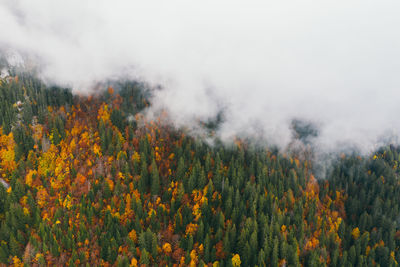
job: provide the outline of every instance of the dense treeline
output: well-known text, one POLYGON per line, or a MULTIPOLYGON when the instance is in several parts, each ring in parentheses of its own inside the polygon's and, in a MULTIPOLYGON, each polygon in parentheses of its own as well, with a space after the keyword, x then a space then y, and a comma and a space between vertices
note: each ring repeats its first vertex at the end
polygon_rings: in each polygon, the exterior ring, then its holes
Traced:
POLYGON ((312 174, 311 163, 292 156, 249 145, 240 141, 230 146, 210 146, 162 123, 162 119, 148 122, 140 112, 148 105, 147 94, 139 83, 120 83, 117 90, 110 88, 100 95, 88 97, 75 97, 66 89, 45 87, 41 82, 27 76, 3 78, 0 83, 1 121, 0 140, 0 175, 4 182, 0 189, 0 263, 18 265, 53 265, 182 266, 383 266, 395 266, 400 259, 399 203, 400 199, 398 173, 399 149, 393 147, 383 148, 370 158, 345 156, 334 165, 334 169, 326 180, 316 180, 312 174))

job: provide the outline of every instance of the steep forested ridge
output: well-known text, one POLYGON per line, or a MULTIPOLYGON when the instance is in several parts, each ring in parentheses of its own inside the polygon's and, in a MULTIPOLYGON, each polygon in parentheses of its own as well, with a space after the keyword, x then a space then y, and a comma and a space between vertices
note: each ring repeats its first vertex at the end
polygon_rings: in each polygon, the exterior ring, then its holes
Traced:
POLYGON ((0 80, 0 176, 4 184, 0 186, 0 262, 7 265, 110 266, 312 266, 396 266, 400 259, 400 212, 399 148, 390 146, 381 149, 370 157, 344 156, 336 162, 326 179, 317 180, 312 173, 311 162, 239 141, 229 146, 211 146, 163 123, 163 117, 148 122, 140 112, 149 104, 145 92, 139 83, 125 83, 88 97, 72 95, 69 90, 56 87, 48 88, 41 82, 28 75, 19 75, 0 80))

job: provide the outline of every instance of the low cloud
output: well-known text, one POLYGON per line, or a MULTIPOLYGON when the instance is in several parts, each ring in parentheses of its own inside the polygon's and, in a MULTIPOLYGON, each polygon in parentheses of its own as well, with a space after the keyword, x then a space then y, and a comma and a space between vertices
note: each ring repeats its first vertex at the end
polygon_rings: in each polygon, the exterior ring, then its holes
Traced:
POLYGON ((318 135, 314 141, 317 146, 329 150, 352 145, 365 152, 384 142, 395 141, 400 129, 398 116, 400 109, 400 38, 398 32, 400 21, 398 14, 400 2, 394 0, 333 2, 315 1, 284 2, 258 1, 179 1, 102 1, 0 0, 0 48, 4 51, 15 51, 39 67, 41 78, 48 82, 72 87, 75 91, 90 92, 93 85, 100 81, 120 78, 139 79, 153 85, 161 85, 163 89, 155 91, 151 113, 166 108, 176 125, 195 128, 198 122, 215 118, 222 110, 224 119, 216 135, 229 141, 235 136, 262 138, 283 148, 289 144, 293 136, 291 128, 293 118, 309 121, 318 126, 318 135))

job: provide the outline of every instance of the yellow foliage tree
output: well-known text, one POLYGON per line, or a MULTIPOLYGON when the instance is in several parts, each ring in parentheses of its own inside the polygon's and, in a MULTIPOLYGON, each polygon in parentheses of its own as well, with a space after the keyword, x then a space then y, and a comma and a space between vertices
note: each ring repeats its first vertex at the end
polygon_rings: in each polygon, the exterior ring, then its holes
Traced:
POLYGON ((48 194, 45 188, 42 187, 38 190, 37 195, 37 201, 38 205, 42 208, 46 205, 48 196, 48 194))
POLYGON ((198 226, 197 224, 189 223, 186 228, 186 232, 185 230, 186 235, 194 235, 194 234, 197 230, 198 226))
POLYGON ((100 156, 101 156, 101 149, 99 145, 95 144, 93 146, 93 151, 95 155, 100 156))
POLYGON ((37 174, 37 171, 35 170, 31 170, 27 173, 25 181, 26 183, 27 184, 25 185, 32 186, 32 184, 33 176, 37 174))
POLYGON ((171 246, 168 242, 164 244, 162 248, 165 254, 168 255, 172 252, 172 250, 171 246))
POLYGON ((21 261, 17 256, 14 256, 13 259, 13 266, 16 267, 23 267, 24 265, 21 261))
POLYGON ((357 227, 353 229, 351 235, 352 233, 352 237, 356 240, 359 238, 360 234, 359 228, 357 227))
POLYGON ((15 146, 15 142, 14 141, 12 132, 11 132, 7 135, 3 135, 1 130, 0 132, 0 168, 6 171, 12 172, 12 171, 16 169, 15 154, 14 150, 15 146))
POLYGON ((190 253, 191 262, 195 263, 194 264, 195 267, 198 260, 197 254, 195 249, 193 249, 190 253))
POLYGON ((237 254, 235 254, 232 258, 232 265, 235 267, 241 266, 241 260, 239 255, 237 254))
POLYGON ((137 243, 137 235, 135 230, 132 230, 128 235, 131 240, 135 243, 137 243))
POLYGON ((98 116, 97 116, 99 120, 101 119, 105 122, 111 121, 110 120, 110 114, 108 106, 105 104, 103 104, 98 111, 98 116))
POLYGON ((138 265, 137 259, 133 257, 131 261, 131 265, 129 266, 137 267, 138 265))

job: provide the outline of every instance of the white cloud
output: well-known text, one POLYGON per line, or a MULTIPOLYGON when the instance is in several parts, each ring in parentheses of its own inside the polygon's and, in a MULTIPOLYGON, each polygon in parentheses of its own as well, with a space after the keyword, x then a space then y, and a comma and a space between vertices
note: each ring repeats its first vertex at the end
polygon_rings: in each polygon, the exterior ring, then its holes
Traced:
POLYGON ((102 1, 0 0, 0 47, 15 50, 39 60, 42 70, 41 75, 45 80, 71 86, 76 90, 89 90, 93 82, 116 77, 142 78, 152 84, 161 84, 165 88, 153 98, 155 108, 166 107, 177 125, 192 124, 197 118, 206 119, 215 116, 222 106, 225 110, 226 120, 218 133, 227 139, 237 134, 250 135, 262 133, 271 142, 284 146, 289 142, 291 137, 289 126, 292 118, 305 118, 321 125, 321 133, 318 142, 323 147, 334 148, 340 143, 353 143, 368 151, 387 130, 396 135, 399 131, 400 69, 399 2, 394 0, 370 1, 252 1, 248 2, 223 0, 219 1, 102 1))

